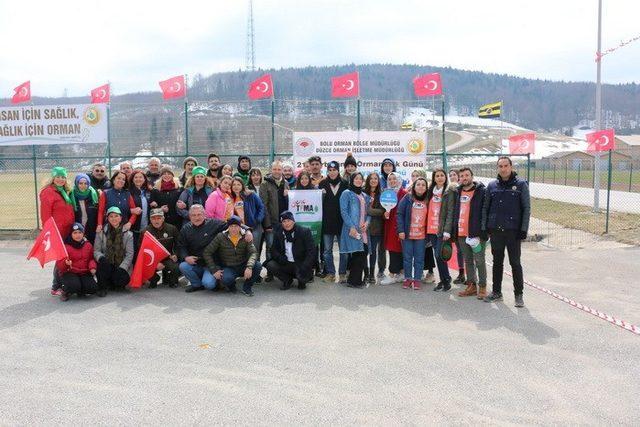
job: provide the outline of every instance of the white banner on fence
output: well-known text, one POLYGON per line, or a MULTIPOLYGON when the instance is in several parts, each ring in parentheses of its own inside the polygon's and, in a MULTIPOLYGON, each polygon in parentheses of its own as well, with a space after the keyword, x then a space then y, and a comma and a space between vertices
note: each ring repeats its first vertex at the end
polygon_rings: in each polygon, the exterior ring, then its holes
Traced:
POLYGON ((34 106, 28 105, 17 107, 0 107, 0 145, 39 145, 85 143, 108 143, 107 109, 105 104, 76 104, 74 105, 40 105, 34 106))
POLYGON ((309 157, 316 155, 321 157, 325 169, 329 161, 338 161, 342 169, 347 153, 352 153, 358 165, 358 170, 366 174, 372 171, 380 171, 380 165, 385 158, 390 158, 395 161, 398 172, 405 178, 409 178, 412 170, 426 168, 426 158, 427 136, 424 132, 401 131, 344 131, 340 132, 293 132, 293 148, 295 167, 300 168, 309 157))

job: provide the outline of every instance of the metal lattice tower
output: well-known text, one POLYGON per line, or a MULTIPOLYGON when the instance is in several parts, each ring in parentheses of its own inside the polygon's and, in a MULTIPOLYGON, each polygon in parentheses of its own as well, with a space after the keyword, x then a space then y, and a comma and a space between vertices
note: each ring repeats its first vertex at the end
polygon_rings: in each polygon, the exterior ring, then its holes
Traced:
POLYGON ((246 62, 246 67, 247 71, 255 71, 255 59, 254 36, 254 26, 252 0, 249 0, 248 5, 247 32, 246 56, 245 60, 246 62))

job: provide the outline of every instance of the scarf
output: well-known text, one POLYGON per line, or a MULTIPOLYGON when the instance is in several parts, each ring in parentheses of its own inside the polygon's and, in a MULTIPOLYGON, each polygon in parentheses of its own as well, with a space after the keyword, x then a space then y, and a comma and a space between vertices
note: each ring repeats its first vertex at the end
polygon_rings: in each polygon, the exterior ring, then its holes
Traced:
POLYGON ((354 178, 359 175, 362 177, 362 175, 358 173, 355 173, 351 175, 349 181, 349 189, 357 195, 360 195, 362 192, 362 187, 356 187, 354 184, 354 178))
POLYGON ((423 201, 425 200, 427 196, 427 192, 426 191, 421 195, 423 196, 420 196, 416 193, 414 191, 412 195, 414 199, 419 201, 423 201))
POLYGON ((288 231, 283 229, 283 234, 286 241, 290 243, 293 243, 295 235, 294 228, 292 228, 292 229, 288 231))
MULTIPOLYGON (((365 199, 364 195, 360 194, 357 195, 357 196, 359 200, 360 208, 360 223, 361 223, 365 222, 366 212, 365 199)), ((364 244, 368 244, 367 232, 363 232, 365 233, 361 233, 361 237, 364 244)))
POLYGON ((110 264, 117 267, 121 264, 124 259, 125 255, 125 248, 123 242, 123 232, 121 224, 118 228, 114 228, 109 225, 107 229, 106 252, 106 257, 110 264))
POLYGON ((338 174, 335 179, 331 179, 327 174, 327 177, 326 178, 329 183, 334 186, 339 185, 342 180, 342 179, 339 174, 338 174))
POLYGON ((74 210, 76 206, 75 201, 75 200, 72 195, 71 196, 69 192, 68 194, 64 186, 58 186, 54 184, 52 184, 54 187, 60 194, 63 198, 67 204, 74 206, 74 210))
POLYGON ((175 184, 173 180, 169 181, 166 181, 162 180, 161 183, 161 191, 170 191, 176 189, 176 188, 175 184))

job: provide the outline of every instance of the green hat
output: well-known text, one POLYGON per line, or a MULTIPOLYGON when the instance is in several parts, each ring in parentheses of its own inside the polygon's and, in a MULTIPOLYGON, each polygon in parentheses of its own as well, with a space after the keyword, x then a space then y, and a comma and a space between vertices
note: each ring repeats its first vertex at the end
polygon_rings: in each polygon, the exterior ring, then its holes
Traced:
POLYGON ((114 207, 110 207, 107 211, 107 215, 112 214, 110 213, 115 213, 121 216, 122 216, 122 213, 119 207, 113 206, 114 207))
POLYGON ((207 174, 207 173, 204 167, 200 166, 197 166, 193 168, 192 172, 192 176, 194 176, 194 177, 199 174, 206 176, 207 174))
POLYGON ((56 166, 51 171, 51 177, 53 178, 58 177, 62 177, 67 178, 67 171, 64 167, 56 166))
POLYGON ((452 255, 452 247, 451 243, 448 239, 447 241, 443 241, 441 246, 440 253, 441 258, 446 262, 450 260, 452 255))

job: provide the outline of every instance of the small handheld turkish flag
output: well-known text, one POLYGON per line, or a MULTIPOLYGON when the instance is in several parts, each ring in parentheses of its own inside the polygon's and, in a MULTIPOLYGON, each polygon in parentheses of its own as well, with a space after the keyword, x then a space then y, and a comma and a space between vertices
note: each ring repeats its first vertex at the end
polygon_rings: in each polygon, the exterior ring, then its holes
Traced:
POLYGON ((32 248, 27 256, 27 259, 37 258, 42 268, 45 264, 51 261, 56 261, 69 257, 62 238, 53 218, 49 218, 45 223, 40 233, 36 239, 32 248))
POLYGON ((166 80, 158 82, 162 91, 163 97, 165 100, 169 99, 182 98, 186 96, 186 87, 184 74, 179 76, 176 76, 166 80))
POLYGON ((598 152, 611 150, 615 150, 615 136, 614 129, 606 129, 604 130, 600 130, 590 133, 586 135, 586 140, 588 144, 587 151, 593 151, 598 152))
POLYGON ((27 81, 22 84, 14 88, 14 94, 11 100, 11 104, 16 104, 24 102, 27 102, 31 100, 31 96, 30 81, 27 81))
POLYGON ((535 143, 536 133, 528 133, 515 135, 509 137, 509 154, 535 154, 535 143))
POLYGON ((135 264, 131 275, 130 284, 132 288, 140 288, 144 282, 152 277, 156 270, 158 263, 171 255, 163 245, 152 235, 148 232, 145 232, 143 237, 135 264))
POLYGON ((416 77, 413 81, 414 87, 414 92, 417 97, 440 95, 442 91, 441 77, 439 73, 431 73, 416 77))
POLYGON ((272 97, 274 93, 273 86, 272 78, 271 74, 266 74, 253 81, 250 85, 248 92, 248 96, 250 100, 255 100, 272 97))
POLYGON ((106 84, 91 90, 91 103, 110 103, 110 84, 106 84))
POLYGON ((350 97, 355 97, 359 96, 359 76, 358 72, 353 72, 345 75, 333 77, 331 79, 332 87, 332 91, 331 93, 333 98, 350 97))

